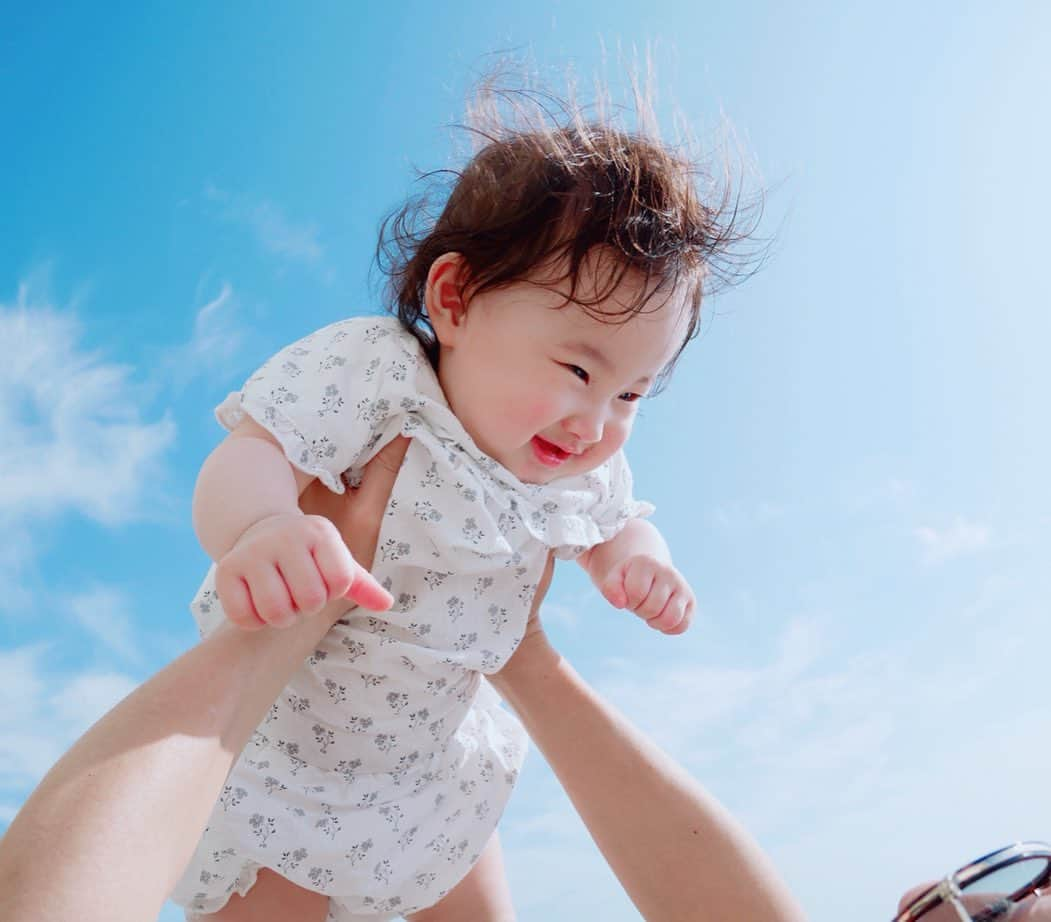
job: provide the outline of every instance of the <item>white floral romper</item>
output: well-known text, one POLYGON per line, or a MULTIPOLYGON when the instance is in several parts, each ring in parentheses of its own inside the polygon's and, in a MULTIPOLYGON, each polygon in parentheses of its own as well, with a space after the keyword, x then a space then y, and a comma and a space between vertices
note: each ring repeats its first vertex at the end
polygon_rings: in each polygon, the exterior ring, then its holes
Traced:
MULTIPOLYGON (((630 517, 648 514, 653 507, 633 500, 629 467, 621 454, 595 471, 546 485, 524 484, 478 449, 446 404, 439 383, 417 340, 393 317, 358 317, 328 326, 279 352, 217 409, 218 420, 231 429, 248 414, 277 437, 291 463, 341 493, 378 449, 401 433, 412 438, 383 520, 373 573, 397 598, 392 610, 378 615, 355 607, 336 624, 285 689, 233 768, 196 851, 173 896, 190 917, 222 908, 232 892, 245 894, 265 866, 306 888, 329 895, 332 922, 385 919, 416 911, 436 902, 469 871, 497 825, 524 757, 526 734, 482 677, 501 668, 520 640, 549 548, 568 558, 615 535, 630 517)), ((191 606, 204 635, 224 620, 215 592, 213 567, 191 606)))

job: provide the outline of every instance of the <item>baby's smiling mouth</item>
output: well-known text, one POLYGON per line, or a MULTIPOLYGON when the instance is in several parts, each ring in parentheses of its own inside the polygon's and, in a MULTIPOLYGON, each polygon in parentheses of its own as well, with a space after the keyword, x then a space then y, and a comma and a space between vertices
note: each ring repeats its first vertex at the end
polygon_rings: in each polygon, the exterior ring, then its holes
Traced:
POLYGON ((531 443, 535 457, 546 466, 557 467, 574 454, 538 436, 534 436, 531 443))

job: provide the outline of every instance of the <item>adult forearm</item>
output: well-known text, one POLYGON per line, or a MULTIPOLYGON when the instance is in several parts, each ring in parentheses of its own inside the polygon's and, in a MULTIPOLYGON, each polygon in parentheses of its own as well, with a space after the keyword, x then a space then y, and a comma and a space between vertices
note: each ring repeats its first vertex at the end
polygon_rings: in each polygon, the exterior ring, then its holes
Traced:
POLYGON ((551 766, 609 864, 644 918, 663 922, 735 919, 741 922, 786 922, 805 918, 764 854, 730 814, 658 747, 601 698, 543 640, 544 650, 514 659, 494 680, 551 766))
MULTIPOLYGON (((226 626, 175 661, 110 711, 54 766, 19 813, 0 843, 0 918, 7 922, 136 922, 155 917, 193 851, 234 760, 289 678, 351 603, 342 599, 287 629, 245 632, 226 626)), ((383 512, 408 442, 398 438, 373 458, 351 503, 316 483, 302 494, 303 510, 313 514, 327 514, 338 521, 352 555, 361 562, 372 561, 383 512)))
POLYGON ((0 916, 7 922, 97 922, 138 922, 156 915, 189 858, 234 760, 295 669, 307 657, 348 603, 341 601, 290 629, 244 632, 225 626, 149 680, 104 717, 53 767, 0 840, 0 916))

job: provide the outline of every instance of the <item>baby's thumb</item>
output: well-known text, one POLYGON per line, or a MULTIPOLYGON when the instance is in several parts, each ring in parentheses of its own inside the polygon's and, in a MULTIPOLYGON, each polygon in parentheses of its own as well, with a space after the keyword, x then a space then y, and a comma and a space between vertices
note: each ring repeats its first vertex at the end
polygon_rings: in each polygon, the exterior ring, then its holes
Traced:
POLYGON ((363 607, 375 611, 384 611, 389 609, 394 601, 392 595, 365 569, 361 568, 356 578, 344 596, 354 601, 363 607))
POLYGON ((627 604, 627 597, 623 585, 623 575, 619 568, 606 579, 600 587, 600 591, 604 598, 615 608, 624 608, 627 604))

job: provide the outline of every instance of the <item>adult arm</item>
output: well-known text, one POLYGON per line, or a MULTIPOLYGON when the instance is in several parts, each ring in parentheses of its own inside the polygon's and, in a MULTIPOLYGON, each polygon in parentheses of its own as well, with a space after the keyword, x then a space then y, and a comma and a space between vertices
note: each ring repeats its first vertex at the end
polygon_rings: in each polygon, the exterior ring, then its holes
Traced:
MULTIPOLYGON (((142 686, 93 727, 48 774, 0 841, 0 915, 8 922, 57 922, 75 918, 91 922, 131 922, 155 916, 194 848, 233 761, 289 677, 341 613, 345 603, 283 631, 240 632, 221 629, 142 686)), ((576 806, 615 874, 645 917, 652 920, 757 920, 783 922, 804 918, 759 849, 724 810, 657 747, 602 701, 548 644, 535 615, 547 583, 539 590, 527 637, 494 683, 514 706, 576 806)), ((406 442, 373 461, 353 502, 337 500, 321 491, 312 511, 333 517, 357 560, 371 560, 382 515, 406 442)))
MULTIPOLYGON (((527 634, 506 666, 491 681, 514 709, 562 785, 617 878, 644 918, 661 922, 716 922, 731 919, 743 922, 789 922, 806 918, 761 849, 724 807, 656 745, 599 696, 549 644, 534 613, 527 634)), ((552 575, 550 565, 536 597, 541 599, 552 575)))
MULTIPOLYGON (((801 922, 803 913, 760 848, 724 808, 664 752, 593 691, 548 642, 537 613, 554 571, 550 563, 537 592, 526 635, 506 666, 490 680, 513 707, 555 773, 622 886, 645 918, 659 922, 801 922)), ((318 511, 330 516, 346 537, 354 532, 344 517, 354 510, 333 497, 324 498, 329 508, 318 511)))
MULTIPOLYGON (((285 630, 241 631, 225 625, 141 686, 95 724, 49 772, 15 818, 0 843, 0 917, 7 922, 135 922, 155 918, 190 857, 233 762, 288 680, 350 603, 342 599, 285 630)), ((371 562, 385 505, 408 442, 391 443, 370 465, 353 503, 354 520, 346 519, 348 546, 357 560, 371 562)), ((313 487, 303 497, 304 507, 311 508, 313 487)))

